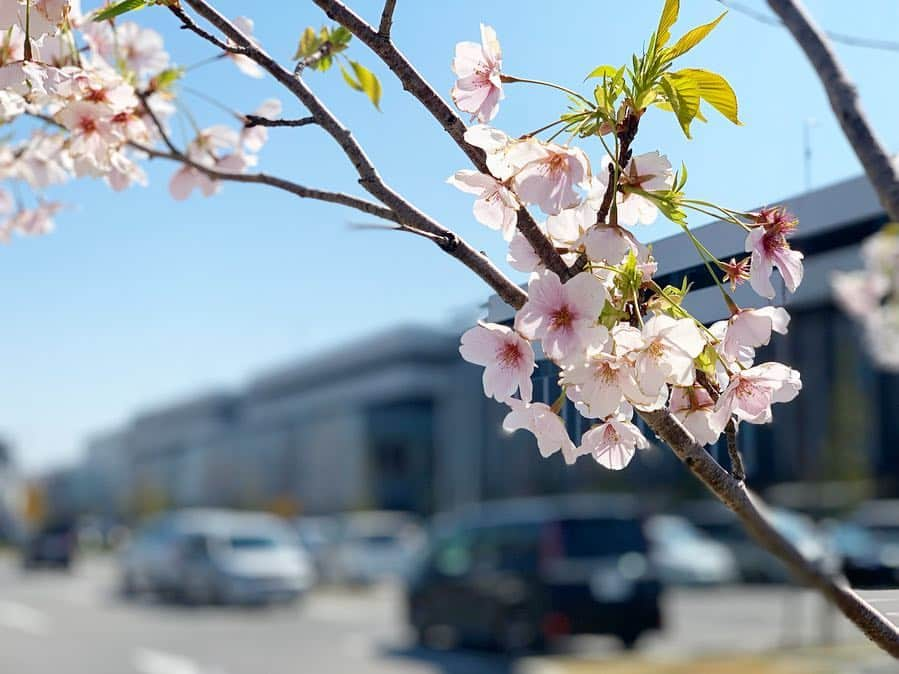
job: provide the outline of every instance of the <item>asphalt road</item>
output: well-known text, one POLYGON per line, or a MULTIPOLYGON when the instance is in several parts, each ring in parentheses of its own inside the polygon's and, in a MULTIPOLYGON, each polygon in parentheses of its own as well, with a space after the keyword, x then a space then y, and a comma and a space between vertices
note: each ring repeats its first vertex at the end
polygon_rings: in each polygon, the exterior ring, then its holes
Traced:
MULTIPOLYGON (((363 593, 334 590, 316 591, 299 606, 272 609, 190 608, 160 604, 151 600, 123 601, 116 595, 114 566, 107 560, 85 560, 71 573, 39 572, 23 573, 8 559, 0 559, 0 671, 4 674, 278 674, 310 672, 317 674, 443 673, 448 674, 509 674, 531 668, 499 655, 479 652, 441 652, 411 647, 403 622, 399 592, 390 586, 363 593)), ((761 650, 797 643, 811 644, 829 633, 837 640, 857 639, 850 626, 822 609, 822 604, 811 594, 781 588, 730 588, 710 590, 682 590, 669 593, 665 606, 666 632, 641 641, 642 653, 677 654, 740 650, 761 650)), ((605 659, 624 658, 613 641, 598 639, 578 639, 565 647, 579 657, 605 659)), ((899 620, 899 593, 872 593, 868 594, 895 620, 899 620)))

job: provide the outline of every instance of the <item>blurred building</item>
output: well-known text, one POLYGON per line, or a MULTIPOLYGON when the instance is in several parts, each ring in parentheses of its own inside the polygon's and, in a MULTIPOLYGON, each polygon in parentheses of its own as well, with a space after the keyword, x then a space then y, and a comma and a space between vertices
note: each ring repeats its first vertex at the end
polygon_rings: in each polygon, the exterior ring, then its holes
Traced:
MULTIPOLYGON (((424 514, 478 500, 578 491, 627 491, 660 501, 703 492, 664 447, 643 451, 628 470, 611 473, 585 460, 570 468, 557 456, 542 460, 529 433, 506 434, 500 426, 507 408, 483 397, 480 368, 464 362, 458 355, 458 334, 407 325, 256 376, 243 390, 209 394, 138 414, 130 423, 90 438, 82 465, 51 477, 59 493, 54 500, 77 510, 130 519, 165 508, 196 505, 265 508, 288 515, 374 508, 404 509, 424 514)), ((786 201, 802 222, 793 245, 805 253, 805 279, 795 296, 780 292, 776 302, 788 306, 793 318, 788 336, 775 336, 771 348, 758 356, 786 362, 803 372, 804 390, 794 403, 778 406, 772 426, 741 426, 741 440, 751 482, 757 490, 787 484, 819 485, 850 484, 866 493, 899 496, 899 377, 875 371, 855 326, 832 304, 829 279, 832 270, 860 268, 859 243, 886 221, 866 180, 857 178, 786 201)), ((694 285, 686 304, 703 322, 723 318, 727 310, 685 235, 656 241, 659 282, 680 285, 684 275, 694 285)), ((743 255, 745 232, 718 221, 695 230, 707 247, 723 259, 743 255)), ((553 365, 543 360, 535 376, 536 397, 551 402, 559 396, 553 365)), ((489 320, 510 322, 513 312, 494 297, 488 303, 489 320)), ((564 412, 575 439, 588 427, 570 405, 564 412)), ((737 289, 736 300, 750 307, 761 303, 747 285, 737 289)), ((801 501, 804 490, 791 487, 784 492, 801 501)))
POLYGON ((0 543, 15 539, 19 530, 21 521, 24 493, 24 484, 14 464, 11 447, 4 441, 0 439, 0 543))
MULTIPOLYGON (((867 354, 860 330, 833 304, 830 282, 832 271, 861 268, 860 243, 888 221, 866 179, 861 176, 784 201, 801 223, 791 245, 804 253, 805 278, 795 294, 785 293, 782 284, 773 303, 788 308, 792 317, 788 336, 774 335, 770 346, 759 351, 756 361, 779 360, 801 371, 804 387, 798 398, 789 404, 776 406, 772 425, 742 424, 740 436, 750 482, 756 490, 788 484, 778 495, 799 507, 813 507, 825 486, 830 494, 841 484, 850 486, 849 495, 899 496, 899 375, 878 371, 867 354)), ((681 234, 658 241, 652 246, 660 265, 655 279, 662 285, 680 286, 684 276, 693 285, 684 306, 707 325, 728 315, 728 310, 687 235, 681 234)), ((647 479, 654 485, 688 489, 681 478, 684 472, 668 451, 658 448, 637 454, 639 466, 624 471, 637 487, 647 479)), ((743 257, 746 232, 730 223, 714 222, 693 231, 706 247, 721 260, 743 257)), ((553 366, 544 360, 537 375, 547 402, 558 396, 553 366)), ((765 304, 746 283, 734 293, 738 305, 750 307, 765 304)), ((490 302, 490 320, 511 320, 511 310, 494 297, 490 302)), ((570 407, 566 411, 573 434, 585 429, 585 421, 570 407)), ((711 449, 725 458, 724 446, 711 449)))

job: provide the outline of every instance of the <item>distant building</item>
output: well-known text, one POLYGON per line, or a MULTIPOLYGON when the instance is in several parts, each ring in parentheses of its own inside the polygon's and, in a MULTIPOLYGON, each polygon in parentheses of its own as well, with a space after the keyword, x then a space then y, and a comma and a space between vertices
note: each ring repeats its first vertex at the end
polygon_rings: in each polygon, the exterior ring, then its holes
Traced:
POLYGON ((0 543, 15 539, 21 527, 24 494, 23 483, 14 463, 11 448, 6 442, 0 439, 0 543))

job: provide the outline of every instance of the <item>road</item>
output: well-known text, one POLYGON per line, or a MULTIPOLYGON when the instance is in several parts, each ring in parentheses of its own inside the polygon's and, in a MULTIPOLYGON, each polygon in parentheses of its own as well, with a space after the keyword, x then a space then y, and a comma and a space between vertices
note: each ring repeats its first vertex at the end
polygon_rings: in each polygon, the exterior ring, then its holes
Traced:
MULTIPOLYGON (((115 593, 115 568, 109 560, 84 560, 71 574, 49 572, 23 573, 8 559, 0 559, 0 673, 9 674, 283 674, 296 672, 374 674, 512 674, 522 669, 516 662, 496 654, 476 652, 440 652, 412 647, 403 624, 399 591, 388 586, 364 593, 335 590, 316 591, 299 606, 269 609, 194 608, 166 605, 149 600, 123 602, 115 593)), ((817 598, 807 593, 776 588, 731 588, 700 591, 684 590, 669 593, 665 608, 667 630, 640 643, 642 653, 673 655, 712 651, 763 650, 791 643, 811 643, 828 631, 838 640, 857 639, 850 626, 823 611, 817 598)), ((565 647, 577 657, 606 659, 624 657, 609 639, 578 639, 565 647)), ((895 620, 899 620, 899 593, 869 594, 895 620)))

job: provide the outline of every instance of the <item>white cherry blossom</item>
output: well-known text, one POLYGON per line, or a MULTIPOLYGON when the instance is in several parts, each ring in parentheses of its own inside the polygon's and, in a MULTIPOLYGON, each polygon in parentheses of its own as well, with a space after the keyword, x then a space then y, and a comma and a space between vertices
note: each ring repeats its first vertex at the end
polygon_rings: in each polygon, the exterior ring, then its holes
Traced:
POLYGON ((484 366, 483 383, 485 394, 501 402, 508 401, 517 390, 523 401, 530 402, 533 392, 531 378, 532 373, 535 368, 535 357, 530 342, 509 327, 491 323, 482 323, 462 334, 460 352, 465 360, 478 365, 484 366))

